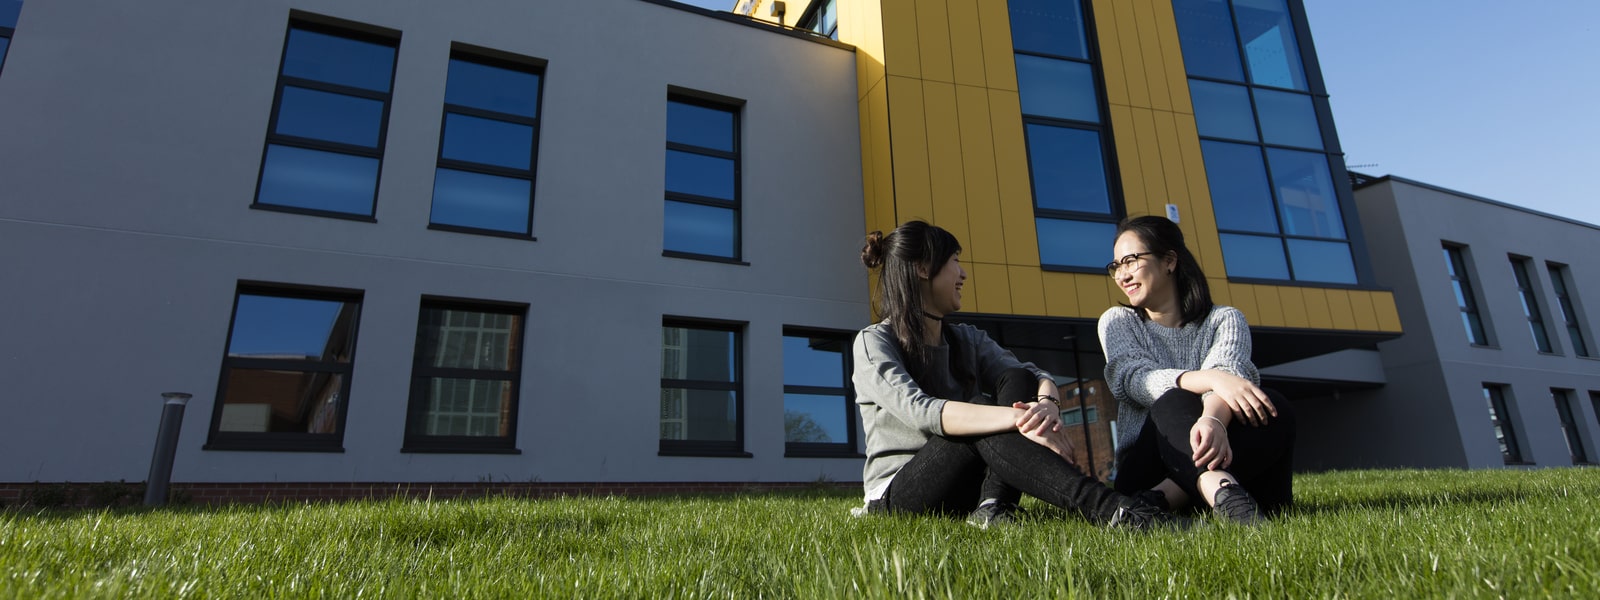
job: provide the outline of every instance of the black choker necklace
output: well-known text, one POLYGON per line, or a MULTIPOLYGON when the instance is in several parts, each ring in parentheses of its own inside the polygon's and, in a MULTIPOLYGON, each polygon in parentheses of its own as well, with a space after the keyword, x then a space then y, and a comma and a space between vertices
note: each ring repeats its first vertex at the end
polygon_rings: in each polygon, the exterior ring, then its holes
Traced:
POLYGON ((943 317, 934 315, 925 311, 924 312, 925 317, 938 321, 942 322, 943 317))

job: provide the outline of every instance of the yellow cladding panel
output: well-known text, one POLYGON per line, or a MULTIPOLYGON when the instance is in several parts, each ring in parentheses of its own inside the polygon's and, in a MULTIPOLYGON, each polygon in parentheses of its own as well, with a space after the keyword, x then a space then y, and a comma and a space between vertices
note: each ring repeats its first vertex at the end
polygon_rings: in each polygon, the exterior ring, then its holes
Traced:
POLYGON ((921 78, 919 39, 917 28, 918 20, 916 16, 921 3, 916 0, 881 0, 884 53, 884 61, 887 74, 915 78, 921 78))
POLYGON ((1031 316, 1044 316, 1048 314, 1042 278, 1043 272, 1038 268, 1019 266, 1008 266, 1008 271, 1011 291, 1010 295, 1012 314, 1031 316))
POLYGON ((929 81, 954 82, 951 48, 951 37, 945 0, 915 0, 916 8, 916 27, 922 78, 929 81))
POLYGON ((893 176, 896 204, 896 223, 917 218, 934 219, 928 168, 928 156, 922 83, 918 80, 891 75, 887 77, 890 114, 890 135, 892 147, 893 176))
POLYGON ((965 177, 966 206, 970 238, 964 241, 968 259, 975 262, 1007 263, 1005 237, 1000 211, 999 189, 987 90, 958 84, 955 89, 960 130, 962 165, 965 177))
POLYGON ((1359 328, 1355 319, 1348 290, 1336 289, 1326 289, 1324 291, 1327 297, 1329 313, 1332 318, 1332 329, 1354 330, 1359 328))
POLYGON ((1231 306, 1231 290, 1230 286, 1226 280, 1208 277, 1207 280, 1208 284, 1214 304, 1231 306))
POLYGON ((860 135, 860 149, 862 162, 863 196, 865 213, 864 219, 868 232, 874 228, 876 221, 879 199, 877 198, 876 181, 873 170, 873 156, 871 111, 868 100, 864 98, 858 100, 858 123, 860 135))
POLYGON ((1110 2, 1103 0, 1093 3, 1092 11, 1099 43, 1099 50, 1106 95, 1109 105, 1125 105, 1129 104, 1126 78, 1119 38, 1117 33, 1115 16, 1110 2))
POLYGON ((1123 70, 1128 91, 1128 102, 1131 106, 1147 108, 1151 106, 1149 87, 1146 80, 1145 69, 1139 43, 1137 23, 1132 3, 1125 0, 1121 1, 1102 0, 1095 5, 1101 10, 1113 10, 1116 24, 1115 36, 1119 45, 1123 70))
POLYGON ((1281 299, 1275 286, 1258 285, 1253 286, 1257 303, 1256 308, 1259 314, 1258 324, 1268 326, 1281 327, 1285 324, 1283 310, 1281 304, 1281 299))
POLYGON ((1164 214, 1164 205, 1159 200, 1167 196, 1167 178, 1162 168, 1161 157, 1155 123, 1154 110, 1133 107, 1132 112, 1139 162, 1144 182, 1144 195, 1137 204, 1131 197, 1126 200, 1131 213, 1137 207, 1144 207, 1147 214, 1164 214))
POLYGON ((1154 0, 1123 0, 1131 6, 1138 33, 1138 38, 1143 67, 1143 77, 1149 87, 1150 106, 1158 110, 1168 111, 1172 110, 1164 62, 1164 55, 1157 33, 1154 0))
POLYGON ((840 15, 838 21, 840 39, 856 46, 858 86, 858 95, 864 99, 871 88, 879 84, 884 76, 884 52, 882 15, 879 0, 839 0, 840 15))
POLYGON ((1374 309, 1370 292, 1353 290, 1349 292, 1350 302, 1357 329, 1364 331, 1375 331, 1379 330, 1378 318, 1374 309))
POLYGON ((977 289, 975 311, 989 314, 1012 314, 1009 274, 1006 266, 986 263, 971 263, 969 266, 974 274, 965 287, 977 289))
POLYGON ((1019 97, 1016 92, 990 89, 988 93, 999 189, 999 209, 1006 246, 1006 260, 1010 265, 1038 266, 1037 234, 1033 213, 1033 204, 1028 167, 1028 160, 1021 121, 1019 97))
POLYGON ((1192 192, 1188 189, 1185 169, 1179 142, 1179 132, 1173 113, 1156 110, 1153 114, 1155 123, 1159 153, 1166 184, 1166 195, 1162 198, 1153 198, 1153 214, 1165 214, 1165 205, 1169 203, 1177 206, 1180 212, 1180 222, 1186 238, 1191 240, 1196 238, 1196 228, 1200 223, 1191 217, 1191 204, 1190 199, 1192 192))
POLYGON ((1309 327, 1316 329, 1333 329, 1333 319, 1325 290, 1317 288, 1304 288, 1302 292, 1305 304, 1309 327))
POLYGON ((977 0, 978 21, 986 73, 986 85, 992 89, 1016 91, 1017 87, 1012 39, 1010 33, 1008 6, 1006 0, 977 0))
POLYGON ((1207 273, 1220 274, 1225 272, 1225 264, 1220 242, 1220 236, 1217 232, 1212 202, 1209 193, 1203 157, 1193 116, 1174 113, 1174 120, 1177 130, 1177 139, 1183 162, 1183 170, 1190 199, 1188 211, 1181 215, 1182 220, 1194 222, 1195 237, 1188 242, 1207 273))
POLYGON ((896 224, 896 196, 894 187, 893 170, 890 142, 889 114, 886 81, 874 87, 863 102, 865 111, 869 113, 868 118, 871 129, 861 132, 873 149, 863 156, 864 163, 870 162, 871 179, 868 183, 873 186, 871 214, 869 212, 869 230, 890 231, 896 224))
POLYGON ((977 0, 946 0, 954 81, 961 85, 986 86, 984 51, 981 36, 981 27, 979 22, 977 0))
POLYGON ((1230 284, 1230 290, 1232 305, 1243 313, 1250 324, 1261 325, 1259 312, 1256 307, 1256 302, 1254 290, 1254 286, 1245 284, 1230 284))
POLYGON ((1292 287, 1279 287, 1277 291, 1279 296, 1286 327, 1299 328, 1309 328, 1309 320, 1305 305, 1304 288, 1292 287))
POLYGON ((1125 205, 1129 207, 1141 206, 1146 198, 1138 152, 1139 146, 1135 131, 1133 109, 1125 106, 1111 105, 1110 110, 1112 133, 1122 183, 1125 205))
MULTIPOLYGON (((1173 110, 1180 113, 1192 113, 1192 102, 1188 90, 1186 69, 1183 60, 1180 41, 1176 25, 1172 2, 1156 1, 1153 5, 1155 21, 1155 33, 1160 45, 1161 59, 1173 110)), ((1152 73, 1153 77, 1162 75, 1152 73)))
POLYGON ((1403 329, 1392 292, 1386 291, 1375 291, 1370 293, 1378 320, 1380 330, 1387 332, 1399 332, 1403 329))
POLYGON ((962 144, 957 117, 955 85, 941 82, 924 81, 922 85, 926 119, 928 164, 933 208, 932 222, 947 230, 964 244, 970 240, 962 155, 962 144))
POLYGON ((1076 281, 1073 275, 1065 273, 1039 271, 1043 285, 1046 313, 1053 317, 1075 317, 1080 315, 1079 303, 1077 298, 1076 281))
POLYGON ((1070 315, 1086 318, 1096 316, 1113 304, 1106 281, 1108 277, 1083 274, 1071 274, 1076 280, 1077 297, 1080 313, 1076 315, 1070 315))

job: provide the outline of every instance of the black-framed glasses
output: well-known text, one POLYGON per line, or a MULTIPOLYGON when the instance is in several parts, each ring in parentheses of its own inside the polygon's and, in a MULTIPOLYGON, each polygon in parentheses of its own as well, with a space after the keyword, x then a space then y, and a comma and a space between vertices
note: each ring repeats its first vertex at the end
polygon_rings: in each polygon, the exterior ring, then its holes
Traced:
POLYGON ((1154 255, 1154 252, 1141 252, 1127 255, 1118 260, 1110 262, 1106 266, 1107 273, 1111 276, 1115 276, 1120 271, 1126 268, 1132 271, 1134 266, 1142 256, 1154 255))

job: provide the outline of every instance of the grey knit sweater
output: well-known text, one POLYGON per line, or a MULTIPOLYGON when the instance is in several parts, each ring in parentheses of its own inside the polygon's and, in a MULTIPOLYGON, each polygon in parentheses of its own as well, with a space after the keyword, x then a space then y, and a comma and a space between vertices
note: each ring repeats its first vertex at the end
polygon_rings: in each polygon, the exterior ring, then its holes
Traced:
POLYGON ((1042 380, 1052 376, 1029 363, 1022 363, 1010 352, 997 345, 985 332, 969 325, 955 324, 945 328, 949 341, 961 344, 966 371, 976 375, 977 381, 964 389, 955 381, 950 364, 949 345, 925 346, 930 365, 919 381, 912 378, 906 368, 891 326, 886 321, 866 327, 856 337, 853 347, 853 382, 865 431, 867 458, 862 475, 867 501, 880 499, 894 476, 932 436, 943 435, 941 413, 946 401, 970 401, 981 396, 983 387, 992 388, 1002 371, 1015 367, 1026 368, 1042 380))
POLYGON ((1202 320, 1173 329, 1140 317, 1133 308, 1119 306, 1108 309, 1099 319, 1098 332, 1106 358, 1105 377, 1111 392, 1118 401, 1116 453, 1119 457, 1138 437, 1151 405, 1164 394, 1177 386, 1178 376, 1186 371, 1213 369, 1223 371, 1260 384, 1259 374, 1250 357, 1252 350, 1250 332, 1243 314, 1235 308, 1218 305, 1202 320))

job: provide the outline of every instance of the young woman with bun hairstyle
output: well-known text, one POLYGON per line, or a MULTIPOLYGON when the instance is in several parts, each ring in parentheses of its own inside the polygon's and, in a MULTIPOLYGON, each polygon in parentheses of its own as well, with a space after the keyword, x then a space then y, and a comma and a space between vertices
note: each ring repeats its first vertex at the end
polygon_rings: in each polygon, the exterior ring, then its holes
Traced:
POLYGON ((1183 507, 1196 497, 1225 519, 1252 525, 1292 504, 1292 455, 1295 426, 1290 404, 1277 392, 1260 388, 1260 376, 1251 358, 1252 348, 1249 326, 1240 310, 1213 304, 1206 278, 1175 223, 1158 215, 1124 219, 1118 226, 1109 273, 1126 295, 1129 302, 1105 311, 1097 325, 1106 360, 1105 377, 1112 395, 1118 400, 1115 489, 1167 507, 1183 507))
POLYGON ((958 259, 962 246, 949 232, 921 221, 908 221, 887 235, 875 231, 867 236, 861 259, 869 269, 879 269, 878 310, 883 320, 860 331, 853 344, 853 380, 865 429, 867 457, 863 477, 866 496, 865 512, 926 513, 952 515, 971 513, 970 522, 983 527, 1009 519, 1020 491, 1098 523, 1139 529, 1184 523, 1154 506, 1116 492, 1085 475, 1072 462, 1072 446, 1062 430, 1057 405, 1059 393, 1052 377, 1032 364, 1021 362, 977 328, 945 321, 962 307, 961 289, 967 276, 958 259))

